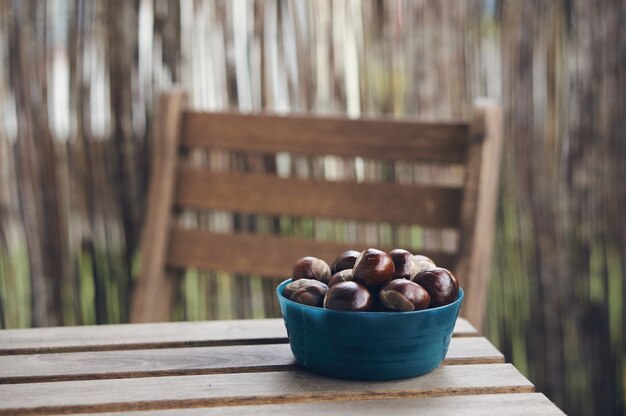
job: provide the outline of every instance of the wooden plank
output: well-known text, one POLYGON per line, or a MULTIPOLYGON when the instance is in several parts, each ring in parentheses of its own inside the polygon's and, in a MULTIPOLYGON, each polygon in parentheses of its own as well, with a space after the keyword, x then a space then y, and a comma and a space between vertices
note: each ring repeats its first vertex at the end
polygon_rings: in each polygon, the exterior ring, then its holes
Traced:
MULTIPOLYGON (((318 257, 331 264, 337 254, 350 249, 363 250, 369 247, 365 244, 341 243, 271 235, 261 235, 245 233, 233 234, 217 234, 202 230, 178 228, 172 228, 170 248, 167 259, 168 266, 184 268, 191 267, 219 270, 244 274, 257 274, 268 277, 288 278, 291 274, 293 264, 304 255, 318 257), (234 262, 233 253, 241 253, 234 262)), ((455 256, 449 253, 433 252, 418 252, 431 258, 439 265, 449 268, 455 264, 455 256)), ((380 247, 385 251, 391 248, 380 247)))
POLYGON ((458 337, 472 337, 478 335, 476 328, 474 328, 470 322, 463 318, 459 317, 456 322, 454 329, 453 336, 458 337))
MULTIPOLYGON (((65 353, 29 355, 0 356, 0 384, 76 380, 124 378, 227 373, 237 373, 292 370, 297 367, 288 344, 273 344, 271 345, 252 345, 217 347, 175 348, 65 353)), ((471 338, 452 338, 444 364, 450 365, 504 363, 504 356, 485 338, 479 337, 471 338)))
POLYGON ((0 331, 0 355, 85 351, 95 351, 125 349, 168 348, 189 346, 237 345, 287 342, 287 335, 282 319, 263 319, 258 320, 207 321, 193 322, 157 323, 64 327, 6 330, 0 331))
POLYGON ((432 163, 465 163, 469 127, 467 122, 458 120, 425 122, 394 120, 352 120, 348 119, 294 116, 248 115, 221 113, 203 113, 187 111, 184 115, 182 145, 187 146, 202 146, 225 149, 274 153, 287 151, 302 154, 353 156, 370 157, 380 159, 425 161, 432 163))
POLYGON ((444 364, 449 365, 480 364, 497 364, 505 362, 503 354, 484 337, 458 338, 456 337, 451 340, 444 364))
MULTIPOLYGON (((188 322, 108 325, 93 326, 59 327, 5 330, 0 331, 0 355, 30 354, 68 352, 165 348, 230 345, 250 345, 288 342, 283 319, 262 319, 260 320, 244 320, 188 322)), ((459 318, 455 326, 453 336, 477 336, 476 330, 466 320, 459 318)))
POLYGON ((443 366, 423 376, 392 382, 358 382, 322 377, 306 371, 292 371, 164 377, 136 378, 109 380, 66 381, 42 383, 8 384, 0 385, 0 415, 23 412, 29 414, 46 413, 142 410, 189 407, 308 402, 318 401, 443 396, 528 392, 533 392, 533 385, 510 364, 468 365, 443 366))
POLYGON ((243 373, 295 369, 297 365, 287 343, 267 345, 246 345, 182 348, 174 348, 65 353, 26 355, 0 356, 0 384, 57 381, 149 377, 229 373, 243 373))
MULTIPOLYGON (((295 403, 205 408, 160 410, 145 412, 141 411, 133 413, 133 416, 145 416, 149 415, 168 416, 187 415, 191 416, 202 415, 238 416, 245 414, 252 414, 260 416, 291 415, 307 416, 322 415, 345 415, 378 416, 382 414, 388 414, 396 416, 411 416, 418 414, 444 416, 505 416, 557 416, 565 414, 541 393, 517 393, 512 394, 408 398, 392 400, 371 400, 320 402, 313 405, 309 403, 295 403)), ((120 413, 102 413, 101 416, 112 416, 120 413)))
POLYGON ((167 248, 169 224, 171 219, 171 209, 174 196, 175 173, 177 169, 178 151, 182 114, 186 101, 186 94, 178 89, 162 96, 158 115, 155 117, 154 130, 155 135, 150 176, 151 180, 146 206, 149 207, 141 239, 140 274, 134 291, 131 310, 131 322, 169 321, 170 306, 173 292, 173 282, 165 273, 165 255, 167 248))
POLYGON ((178 175, 175 203, 179 206, 207 209, 242 211, 254 213, 335 218, 366 221, 387 222, 395 224, 417 224, 429 227, 443 227, 454 228, 459 225, 462 190, 430 186, 415 186, 391 183, 356 183, 290 178, 280 178, 273 175, 217 172, 194 169, 181 169, 178 175))

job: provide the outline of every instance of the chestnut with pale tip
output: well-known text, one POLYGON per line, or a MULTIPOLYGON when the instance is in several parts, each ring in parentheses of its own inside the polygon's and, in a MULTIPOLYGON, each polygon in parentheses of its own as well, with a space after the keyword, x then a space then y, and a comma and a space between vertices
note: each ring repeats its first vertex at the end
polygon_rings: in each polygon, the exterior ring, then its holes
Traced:
POLYGON ((309 256, 300 259, 296 262, 293 268, 292 278, 293 280, 304 279, 314 279, 327 284, 331 276, 330 268, 326 262, 318 258, 309 256))
POLYGON ((430 303, 430 296, 424 288, 418 284, 412 281, 404 279, 395 279, 390 282, 381 289, 379 296, 380 303, 388 310, 395 311, 410 311, 426 309, 430 303))
POLYGON ((373 304, 373 298, 370 292, 364 285, 351 281, 346 281, 344 282, 340 282, 330 287, 323 302, 323 306, 328 309, 346 311, 371 311, 373 304))
POLYGON ((416 275, 422 271, 430 269, 437 267, 434 261, 428 257, 423 255, 414 255, 413 257, 413 261, 415 265, 416 269, 416 274, 412 277, 413 279, 416 275))
POLYGON ((289 299, 295 302, 311 306, 322 307, 325 296, 328 291, 328 286, 321 282, 311 279, 301 279, 293 283, 305 280, 307 283, 301 285, 290 295, 289 299))
POLYGON ((444 268, 436 267, 420 272, 413 280, 414 282, 422 286, 429 293, 431 300, 430 307, 435 307, 447 305, 457 300, 459 291, 458 281, 450 271, 444 268))
POLYGON ((353 281, 364 285, 371 289, 376 289, 383 286, 393 279, 395 268, 393 261, 389 255, 383 251, 373 248, 369 248, 361 253, 357 259, 353 271, 353 281))
POLYGON ((329 281, 328 286, 331 287, 338 283, 345 281, 352 281, 353 279, 353 273, 352 269, 344 269, 334 274, 329 281))
POLYGON ((353 268, 357 258, 360 254, 360 252, 355 250, 348 250, 340 254, 339 254, 332 264, 331 267, 331 274, 334 275, 338 272, 344 270, 353 268))
POLYGON ((313 279, 300 279, 298 280, 294 280, 287 285, 283 290, 283 294, 286 298, 291 299, 292 294, 299 289, 303 287, 314 286, 322 286, 322 288, 326 287, 326 291, 328 289, 327 285, 317 280, 313 279))

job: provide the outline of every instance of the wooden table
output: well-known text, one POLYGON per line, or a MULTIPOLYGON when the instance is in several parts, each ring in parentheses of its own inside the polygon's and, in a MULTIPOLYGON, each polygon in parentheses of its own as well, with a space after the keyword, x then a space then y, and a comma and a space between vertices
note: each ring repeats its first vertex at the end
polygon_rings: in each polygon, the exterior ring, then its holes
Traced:
POLYGON ((358 382, 323 377, 304 370, 295 363, 289 348, 282 319, 217 321, 51 328, 0 331, 0 415, 64 413, 123 412, 137 411, 133 415, 259 414, 263 415, 294 414, 301 416, 313 414, 406 415, 421 412, 436 415, 559 415, 563 413, 542 394, 533 392, 534 386, 510 364, 505 364, 503 356, 485 337, 479 337, 467 320, 458 320, 444 365, 425 376, 390 382, 358 382))

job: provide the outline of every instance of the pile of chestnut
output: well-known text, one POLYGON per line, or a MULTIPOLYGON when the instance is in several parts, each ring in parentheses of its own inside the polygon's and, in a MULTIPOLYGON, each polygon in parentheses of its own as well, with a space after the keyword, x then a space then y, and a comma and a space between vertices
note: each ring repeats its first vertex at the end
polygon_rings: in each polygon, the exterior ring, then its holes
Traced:
POLYGON ((394 249, 388 253, 374 248, 370 248, 362 252, 351 250, 341 253, 330 266, 324 261, 315 257, 304 257, 297 261, 293 268, 292 282, 285 287, 283 296, 293 301, 307 305, 345 311, 413 311, 446 305, 455 301, 458 296, 459 287, 457 279, 449 270, 439 267, 429 258, 421 255, 414 255, 405 249, 394 249))

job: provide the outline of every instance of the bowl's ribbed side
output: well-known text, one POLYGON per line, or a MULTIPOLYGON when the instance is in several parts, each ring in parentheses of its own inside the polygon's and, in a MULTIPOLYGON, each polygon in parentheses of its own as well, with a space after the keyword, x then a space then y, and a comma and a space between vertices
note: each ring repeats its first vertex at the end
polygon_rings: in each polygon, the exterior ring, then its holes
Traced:
POLYGON ((425 313, 345 313, 304 306, 290 301, 283 297, 280 286, 278 292, 281 309, 289 337, 290 346, 297 361, 304 366, 319 373, 337 377, 364 380, 380 380, 406 378, 426 373, 439 366, 446 355, 460 305, 460 300, 447 307, 429 310, 425 313))

